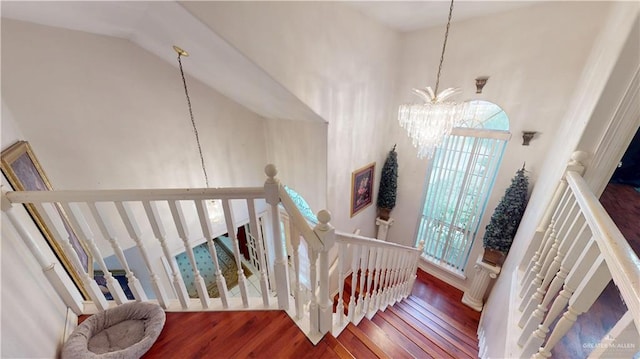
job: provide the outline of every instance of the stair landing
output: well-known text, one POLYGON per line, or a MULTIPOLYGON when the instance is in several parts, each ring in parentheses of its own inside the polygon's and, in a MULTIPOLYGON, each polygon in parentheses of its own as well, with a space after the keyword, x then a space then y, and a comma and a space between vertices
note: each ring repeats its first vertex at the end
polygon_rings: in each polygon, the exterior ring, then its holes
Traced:
POLYGON ((165 326, 158 340, 143 358, 245 358, 249 357, 264 358, 446 358, 478 358, 477 330, 480 314, 461 304, 463 292, 419 270, 411 297, 375 315, 372 320, 364 319, 356 326, 351 324, 336 338, 329 333, 314 347, 284 311, 193 312, 182 312, 168 313, 165 326))

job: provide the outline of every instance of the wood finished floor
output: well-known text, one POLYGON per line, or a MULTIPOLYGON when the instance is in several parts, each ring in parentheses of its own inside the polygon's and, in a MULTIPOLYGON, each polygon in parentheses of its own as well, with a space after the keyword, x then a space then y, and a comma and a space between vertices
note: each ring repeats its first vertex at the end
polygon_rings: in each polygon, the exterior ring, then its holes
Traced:
POLYGON ((476 335, 480 314, 460 303, 463 293, 451 286, 419 270, 418 276, 411 296, 383 312, 378 312, 373 320, 363 319, 358 326, 350 325, 336 338, 329 334, 317 345, 313 346, 287 315, 281 311, 201 312, 168 313, 165 326, 158 340, 142 358, 370 358, 478 358, 478 344, 476 335))

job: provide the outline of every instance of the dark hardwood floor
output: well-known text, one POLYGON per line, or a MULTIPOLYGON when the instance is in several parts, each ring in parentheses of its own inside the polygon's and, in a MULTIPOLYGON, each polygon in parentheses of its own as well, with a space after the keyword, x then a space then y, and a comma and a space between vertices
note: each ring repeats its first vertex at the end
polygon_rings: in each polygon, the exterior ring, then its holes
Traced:
POLYGON ((364 318, 357 326, 350 324, 336 339, 329 333, 314 347, 287 315, 281 311, 197 312, 168 313, 165 326, 158 340, 142 358, 330 358, 478 358, 478 343, 476 335, 480 314, 461 303, 463 292, 419 270, 412 294, 405 300, 376 314, 372 320, 364 318))

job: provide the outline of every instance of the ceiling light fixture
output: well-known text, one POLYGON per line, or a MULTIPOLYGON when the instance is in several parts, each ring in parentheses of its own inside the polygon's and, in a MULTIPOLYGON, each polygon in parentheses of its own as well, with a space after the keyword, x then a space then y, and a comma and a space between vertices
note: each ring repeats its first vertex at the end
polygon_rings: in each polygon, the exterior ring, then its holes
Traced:
POLYGON ((436 148, 451 131, 463 112, 464 105, 446 99, 461 91, 457 88, 448 88, 438 94, 440 78, 453 10, 453 0, 451 1, 448 18, 435 86, 435 91, 428 87, 421 89, 413 89, 414 93, 418 95, 425 102, 417 104, 402 104, 399 108, 398 119, 401 126, 406 129, 413 144, 418 150, 418 158, 432 158, 436 148))

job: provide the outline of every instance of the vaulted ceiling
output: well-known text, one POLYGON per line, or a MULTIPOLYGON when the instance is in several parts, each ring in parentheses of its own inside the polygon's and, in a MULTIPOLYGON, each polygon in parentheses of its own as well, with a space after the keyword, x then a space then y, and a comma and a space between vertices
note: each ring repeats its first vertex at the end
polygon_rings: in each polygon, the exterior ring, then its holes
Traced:
MULTIPOLYGON (((172 45, 176 44, 193 53, 185 65, 185 72, 265 118, 322 121, 320 117, 294 95, 254 63, 199 20, 177 2, 167 1, 134 2, 124 1, 102 2, 85 1, 71 2, 38 2, 22 1, 1 2, 3 17, 51 26, 127 39, 177 67, 172 45)), ((344 2, 362 13, 398 31, 408 31, 445 24, 450 4, 446 1, 425 1, 409 2, 397 1, 375 2, 344 2)), ((531 5, 532 2, 461 1, 455 4, 454 21, 509 10, 513 8, 531 5)))

